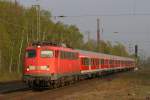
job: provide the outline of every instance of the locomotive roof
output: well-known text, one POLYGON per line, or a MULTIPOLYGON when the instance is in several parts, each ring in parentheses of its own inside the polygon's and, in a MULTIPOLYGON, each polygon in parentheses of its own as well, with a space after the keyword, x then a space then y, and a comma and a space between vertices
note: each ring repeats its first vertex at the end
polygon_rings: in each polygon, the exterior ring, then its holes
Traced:
POLYGON ((134 61, 134 59, 133 58, 125 57, 118 56, 107 54, 95 52, 82 50, 76 49, 82 56, 90 56, 88 55, 92 56, 102 58, 114 59, 123 60, 129 60, 134 61))
POLYGON ((70 46, 66 44, 61 42, 47 41, 34 41, 36 42, 32 42, 31 45, 34 46, 52 46, 59 47, 72 48, 70 46))

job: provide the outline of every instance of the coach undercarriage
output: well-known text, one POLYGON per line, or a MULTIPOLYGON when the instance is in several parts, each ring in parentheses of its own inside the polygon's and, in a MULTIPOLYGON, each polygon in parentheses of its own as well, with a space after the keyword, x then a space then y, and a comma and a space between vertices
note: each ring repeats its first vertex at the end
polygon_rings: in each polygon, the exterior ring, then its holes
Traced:
POLYGON ((108 75, 114 73, 125 71, 133 70, 133 68, 125 68, 127 69, 122 69, 114 70, 104 71, 92 73, 86 73, 78 75, 66 76, 64 76, 54 80, 50 80, 52 79, 49 77, 34 77, 24 80, 28 85, 31 89, 43 89, 48 88, 53 89, 57 88, 62 87, 73 84, 77 82, 82 80, 96 78, 100 78, 100 77, 108 75))

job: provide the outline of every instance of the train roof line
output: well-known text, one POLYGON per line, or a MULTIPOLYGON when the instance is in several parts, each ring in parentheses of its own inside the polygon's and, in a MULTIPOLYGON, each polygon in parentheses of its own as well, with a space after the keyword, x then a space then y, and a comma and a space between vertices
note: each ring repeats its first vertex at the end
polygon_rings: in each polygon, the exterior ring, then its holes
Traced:
POLYGON ((79 52, 85 54, 93 54, 97 56, 108 56, 113 58, 116 57, 120 59, 126 59, 133 60, 133 58, 127 57, 118 56, 109 54, 102 53, 90 51, 81 50, 79 49, 75 49, 79 52))
POLYGON ((50 41, 35 41, 33 42, 29 45, 34 46, 52 46, 61 47, 73 49, 70 45, 60 42, 50 41))
POLYGON ((31 45, 34 46, 55 46, 62 47, 65 46, 63 47, 67 46, 63 44, 64 43, 50 41, 34 41, 34 43, 33 41, 31 45))

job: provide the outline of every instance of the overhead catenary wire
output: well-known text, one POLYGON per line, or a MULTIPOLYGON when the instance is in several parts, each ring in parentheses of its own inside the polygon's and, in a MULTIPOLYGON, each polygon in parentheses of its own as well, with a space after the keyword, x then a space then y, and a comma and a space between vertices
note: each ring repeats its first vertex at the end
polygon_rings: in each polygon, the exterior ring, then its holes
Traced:
MULTIPOLYGON (((127 14, 104 14, 106 15, 103 14, 99 15, 101 14, 93 15, 86 15, 72 16, 63 16, 65 15, 57 16, 50 16, 52 17, 63 18, 76 17, 82 17, 80 18, 85 17, 95 16, 93 17, 100 16, 130 16, 128 15, 137 16, 143 15, 146 16, 150 16, 150 13, 133 13, 135 14, 131 13, 133 14, 129 13, 125 13, 127 14)), ((30 27, 25 27, 24 25, 24 27, 15 23, 13 23, 7 20, 5 20, 2 18, 0 18, 0 22, 9 24, 15 26, 15 27, 28 30, 29 28, 30 27)), ((146 32, 141 32, 144 33, 146 32)), ((43 15, 42 14, 42 16, 43 16, 43 15)), ((44 23, 44 22, 43 21, 43 23, 44 23)), ((148 33, 148 32, 147 31, 147 33, 148 33)))
POLYGON ((76 18, 80 17, 78 18, 83 17, 93 17, 106 16, 115 16, 113 17, 117 16, 115 17, 122 16, 150 16, 150 13, 121 13, 119 14, 94 14, 80 15, 59 15, 61 16, 57 15, 51 16, 53 18, 66 18, 71 17, 69 18, 73 17, 71 18, 78 17, 76 18))
MULTIPOLYGON (((75 18, 82 17, 92 17, 105 16, 117 16, 115 17, 120 16, 150 16, 150 13, 127 13, 123 14, 99 14, 91 15, 93 14, 81 15, 60 15, 56 16, 58 15, 50 16, 50 18, 70 18, 73 17, 71 18, 77 17, 75 18)), ((20 25, 13 23, 2 18, 0 18, 0 21, 6 23, 13 25, 19 28, 28 29, 28 27, 23 27, 20 25)), ((42 16, 44 16, 43 14, 42 16)))

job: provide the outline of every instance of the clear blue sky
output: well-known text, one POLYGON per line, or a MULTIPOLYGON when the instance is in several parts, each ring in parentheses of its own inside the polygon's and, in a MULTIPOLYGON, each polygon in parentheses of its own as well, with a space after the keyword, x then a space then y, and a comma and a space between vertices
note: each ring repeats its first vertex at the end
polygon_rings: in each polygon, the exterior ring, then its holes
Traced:
POLYGON ((92 34, 90 35, 92 39, 96 39, 96 18, 100 15, 121 15, 119 16, 101 16, 101 21, 104 25, 104 31, 102 35, 101 33, 101 39, 106 40, 113 41, 119 41, 123 43, 124 43, 128 48, 130 43, 132 48, 136 44, 140 45, 139 46, 140 50, 139 52, 143 54, 144 53, 148 56, 150 56, 150 51, 149 53, 150 46, 150 8, 149 3, 150 5, 150 0, 38 0, 38 2, 35 0, 16 0, 18 1, 22 4, 29 7, 34 4, 40 3, 42 9, 45 9, 51 12, 53 16, 62 15, 69 16, 96 15, 98 16, 84 17, 67 17, 63 19, 57 19, 54 21, 61 21, 65 23, 66 24, 73 24, 77 26, 83 33, 87 38, 86 32, 88 31, 92 34), (114 32, 119 32, 116 34, 112 33, 114 32), (149 15, 145 15, 145 14, 149 14, 149 15))

